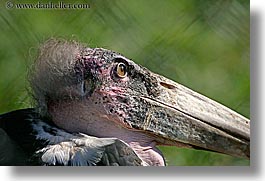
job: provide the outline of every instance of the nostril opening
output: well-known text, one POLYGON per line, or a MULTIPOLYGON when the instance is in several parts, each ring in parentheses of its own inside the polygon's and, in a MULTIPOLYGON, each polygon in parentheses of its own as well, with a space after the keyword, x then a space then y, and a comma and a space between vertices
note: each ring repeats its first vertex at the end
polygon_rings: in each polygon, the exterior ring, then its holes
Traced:
POLYGON ((164 82, 160 82, 160 85, 166 88, 171 89, 175 89, 176 87, 175 86, 164 82))

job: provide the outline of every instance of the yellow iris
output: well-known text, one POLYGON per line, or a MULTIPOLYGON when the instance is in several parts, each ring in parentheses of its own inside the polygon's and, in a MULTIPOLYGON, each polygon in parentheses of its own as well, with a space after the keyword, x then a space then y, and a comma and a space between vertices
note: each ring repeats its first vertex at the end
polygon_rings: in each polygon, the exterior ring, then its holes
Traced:
POLYGON ((127 74, 126 65, 123 63, 119 63, 117 66, 117 67, 116 71, 118 76, 122 78, 126 76, 127 74))

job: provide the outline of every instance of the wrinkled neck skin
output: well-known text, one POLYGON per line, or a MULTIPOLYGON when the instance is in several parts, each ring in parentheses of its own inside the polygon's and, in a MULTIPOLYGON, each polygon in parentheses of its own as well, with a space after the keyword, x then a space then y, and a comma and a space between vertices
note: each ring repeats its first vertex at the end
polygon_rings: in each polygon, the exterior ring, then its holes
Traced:
POLYGON ((156 142, 155 141, 151 141, 147 142, 145 139, 145 141, 141 141, 137 140, 138 141, 132 141, 128 143, 133 149, 136 153, 144 162, 144 166, 165 166, 165 161, 162 153, 159 149, 154 146, 156 146, 156 142))
POLYGON ((78 102, 76 103, 62 103, 48 107, 50 115, 51 114, 53 121, 57 126, 66 130, 70 132, 78 132, 87 134, 93 136, 105 138, 108 137, 114 137, 124 141, 131 146, 136 153, 144 162, 144 166, 165 166, 165 161, 161 151, 156 148, 156 142, 154 141, 154 137, 151 136, 139 131, 135 131, 125 128, 118 124, 113 121, 106 115, 99 119, 98 116, 95 116, 97 110, 87 110, 94 108, 89 108, 83 104, 78 102))

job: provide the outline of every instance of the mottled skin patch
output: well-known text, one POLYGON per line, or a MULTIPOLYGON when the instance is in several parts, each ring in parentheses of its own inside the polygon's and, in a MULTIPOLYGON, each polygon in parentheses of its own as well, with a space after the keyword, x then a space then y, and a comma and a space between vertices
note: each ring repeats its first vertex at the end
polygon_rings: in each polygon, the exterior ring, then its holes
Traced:
MULTIPOLYGON (((93 92, 90 99, 99 98, 103 98, 100 100, 94 100, 93 104, 100 106, 102 105, 106 111, 105 115, 106 114, 113 114, 119 117, 122 121, 119 123, 124 124, 129 128, 132 128, 138 125, 138 123, 131 125, 131 122, 127 119, 130 119, 133 108, 138 108, 138 106, 135 102, 139 96, 143 96, 143 95, 155 98, 159 96, 160 91, 158 88, 158 83, 156 78, 152 76, 148 70, 138 65, 117 53, 108 50, 102 49, 85 49, 78 58, 76 66, 77 68, 82 70, 84 79, 88 79, 92 80, 90 87, 94 88, 90 91, 93 92), (119 62, 124 63, 127 67, 128 74, 125 78, 121 78, 116 75, 115 68, 119 62)), ((147 109, 145 109, 143 115, 145 115, 147 109)))
POLYGON ((101 48, 88 48, 78 43, 52 39, 45 43, 40 51, 40 55, 36 61, 31 80, 33 92, 42 114, 51 116, 54 123, 60 127, 72 132, 80 132, 99 137, 116 137, 128 143, 148 165, 164 165, 164 160, 162 154, 154 145, 159 144, 186 147, 198 147, 236 156, 249 157, 249 143, 250 135, 249 120, 229 109, 185 87, 162 76, 156 74, 130 60, 118 53, 101 48), (122 77, 117 74, 117 65, 122 63, 126 68, 126 76, 122 77))

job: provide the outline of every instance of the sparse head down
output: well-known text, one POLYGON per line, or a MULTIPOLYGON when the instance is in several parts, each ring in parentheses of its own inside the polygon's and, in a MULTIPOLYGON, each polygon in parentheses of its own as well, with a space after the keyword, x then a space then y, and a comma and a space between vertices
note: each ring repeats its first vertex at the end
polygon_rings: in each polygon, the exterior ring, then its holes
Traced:
POLYGON ((62 90, 74 84, 74 73, 75 75, 74 69, 76 57, 83 49, 82 45, 74 41, 70 42, 64 40, 48 39, 39 49, 38 56, 31 70, 29 75, 29 79, 33 93, 33 95, 42 113, 47 114, 47 105, 50 100, 60 99, 63 98, 65 90, 62 90))
POLYGON ((162 76, 153 73, 121 55, 112 51, 100 48, 89 48, 77 42, 69 42, 64 40, 50 39, 40 48, 39 55, 33 67, 30 80, 34 96, 42 113, 50 115, 54 123, 60 127, 72 132, 80 132, 99 137, 116 137, 128 143, 148 165, 164 165, 164 160, 162 154, 154 145, 159 144, 186 147, 197 147, 236 156, 249 157, 249 120, 227 108, 185 87, 162 76))

